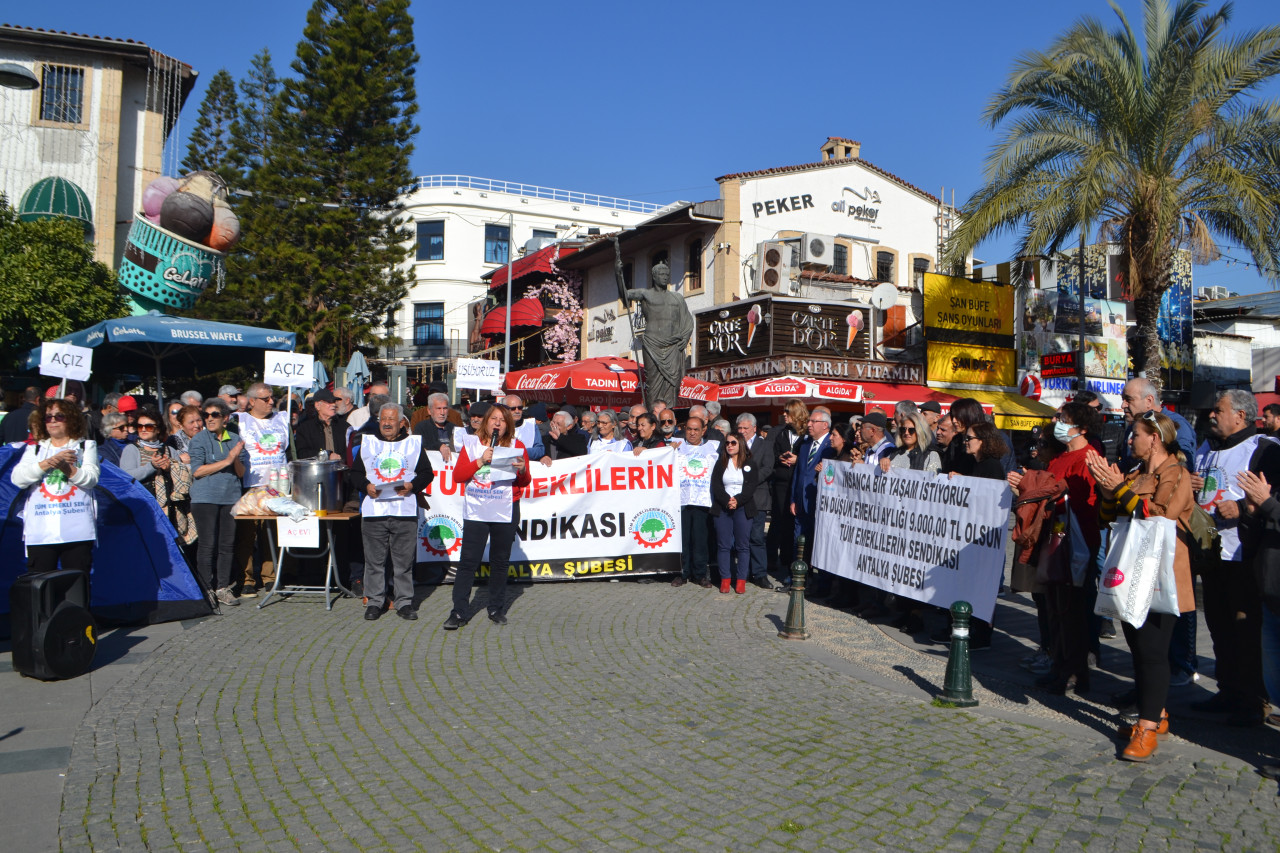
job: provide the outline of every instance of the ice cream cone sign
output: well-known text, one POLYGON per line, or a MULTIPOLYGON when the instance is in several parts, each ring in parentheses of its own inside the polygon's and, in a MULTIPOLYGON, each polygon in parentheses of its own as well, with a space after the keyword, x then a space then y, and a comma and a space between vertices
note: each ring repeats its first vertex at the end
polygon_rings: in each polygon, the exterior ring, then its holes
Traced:
POLYGON ((747 314, 748 328, 748 335, 747 348, 750 348, 758 325, 761 319, 761 314, 759 306, 757 305, 751 308, 747 314))
POLYGON ((865 326, 861 312, 854 310, 845 318, 848 326, 846 349, 851 349, 858 333, 865 326))

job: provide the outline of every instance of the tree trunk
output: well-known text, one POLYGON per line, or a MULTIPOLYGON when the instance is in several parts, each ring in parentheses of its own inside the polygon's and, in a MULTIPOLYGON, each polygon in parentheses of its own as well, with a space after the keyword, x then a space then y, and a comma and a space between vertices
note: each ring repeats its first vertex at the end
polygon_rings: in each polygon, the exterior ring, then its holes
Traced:
POLYGON ((1162 292, 1149 287, 1141 296, 1134 300, 1135 317, 1139 340, 1137 350, 1131 353, 1136 375, 1144 377, 1154 384, 1158 391, 1163 390, 1164 379, 1161 369, 1158 321, 1162 292))

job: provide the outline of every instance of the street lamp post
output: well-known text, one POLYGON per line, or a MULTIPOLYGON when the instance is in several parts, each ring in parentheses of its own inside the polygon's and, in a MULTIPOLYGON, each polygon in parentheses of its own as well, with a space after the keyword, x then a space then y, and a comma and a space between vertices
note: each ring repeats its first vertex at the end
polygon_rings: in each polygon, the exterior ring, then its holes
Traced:
POLYGON ((513 282, 512 277, 512 272, 514 249, 514 212, 511 212, 508 239, 507 285, 506 302, 505 329, 504 362, 504 378, 510 371, 510 350, 512 299, 513 282))

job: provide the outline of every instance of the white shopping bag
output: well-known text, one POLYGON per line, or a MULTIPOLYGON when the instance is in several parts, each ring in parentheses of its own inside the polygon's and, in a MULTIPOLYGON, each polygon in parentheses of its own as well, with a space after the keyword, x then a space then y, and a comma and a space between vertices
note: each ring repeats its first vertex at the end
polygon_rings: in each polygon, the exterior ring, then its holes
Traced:
POLYGON ((1162 518, 1167 524, 1162 526, 1165 532, 1164 540, 1161 544, 1160 570, 1154 587, 1149 611, 1177 616, 1180 614, 1174 565, 1176 556, 1177 538, 1177 525, 1174 520, 1162 518))
POLYGON ((1097 615, 1119 619, 1135 627, 1142 627, 1150 609, 1155 588, 1164 560, 1170 563, 1170 577, 1176 541, 1176 523, 1170 519, 1160 517, 1147 519, 1120 519, 1113 523, 1110 544, 1100 582, 1095 611, 1097 615))

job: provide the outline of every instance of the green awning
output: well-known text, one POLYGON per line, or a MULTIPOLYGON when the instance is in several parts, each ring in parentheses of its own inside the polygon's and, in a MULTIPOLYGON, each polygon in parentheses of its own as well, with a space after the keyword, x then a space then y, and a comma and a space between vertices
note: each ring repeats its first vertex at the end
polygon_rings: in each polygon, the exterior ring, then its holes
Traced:
POLYGON ((88 195, 75 183, 60 177, 49 177, 36 182, 24 194, 18 207, 19 219, 28 222, 54 218, 66 218, 82 223, 87 235, 93 234, 93 215, 88 195))

